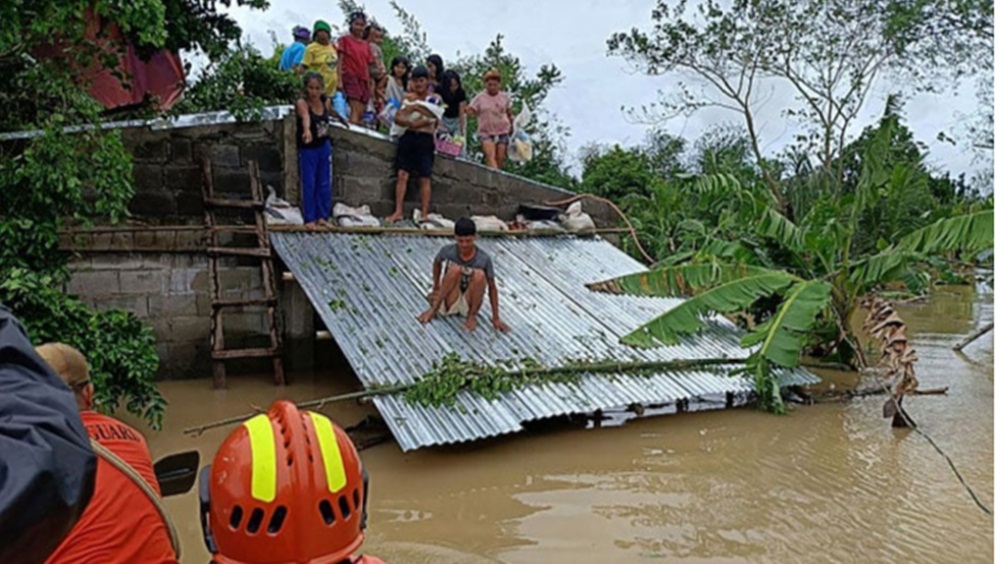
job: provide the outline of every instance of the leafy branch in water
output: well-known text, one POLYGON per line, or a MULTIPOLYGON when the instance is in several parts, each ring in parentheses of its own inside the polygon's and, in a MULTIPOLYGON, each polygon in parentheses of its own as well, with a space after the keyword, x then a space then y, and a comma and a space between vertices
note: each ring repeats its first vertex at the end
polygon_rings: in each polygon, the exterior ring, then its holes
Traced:
POLYGON ((508 361, 492 366, 461 359, 457 353, 448 353, 415 383, 404 391, 404 397, 408 403, 429 407, 454 406, 458 393, 464 390, 489 400, 498 399, 502 394, 531 385, 549 382, 574 382, 586 373, 623 373, 633 376, 646 376, 669 370, 686 370, 708 366, 740 364, 744 359, 711 358, 662 361, 628 362, 611 361, 603 362, 573 362, 559 367, 545 367, 528 357, 520 361, 520 366, 515 367, 516 361, 508 361))

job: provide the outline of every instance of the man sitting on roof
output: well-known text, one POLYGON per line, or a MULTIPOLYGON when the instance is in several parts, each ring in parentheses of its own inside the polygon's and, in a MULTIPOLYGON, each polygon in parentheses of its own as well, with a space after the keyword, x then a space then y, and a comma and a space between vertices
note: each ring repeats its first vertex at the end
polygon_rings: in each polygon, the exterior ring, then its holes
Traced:
POLYGON ((487 253, 476 246, 476 225, 470 218, 461 218, 455 224, 455 243, 443 247, 437 255, 433 263, 433 289, 428 297, 431 307, 417 318, 426 325, 435 315, 466 315, 464 327, 469 331, 474 331, 477 327, 477 315, 482 304, 485 291, 488 285, 492 312, 492 326, 503 332, 509 331, 510 327, 500 319, 497 287, 496 286, 492 259, 487 253), (442 263, 448 263, 444 269, 442 263))

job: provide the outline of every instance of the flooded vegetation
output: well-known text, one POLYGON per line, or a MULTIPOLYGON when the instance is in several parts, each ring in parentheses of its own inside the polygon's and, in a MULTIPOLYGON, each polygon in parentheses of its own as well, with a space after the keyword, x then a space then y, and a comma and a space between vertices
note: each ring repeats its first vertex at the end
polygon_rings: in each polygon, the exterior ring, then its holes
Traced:
MULTIPOLYGON (((364 549, 390 562, 632 562, 645 560, 714 562, 993 561, 993 522, 975 506, 943 460, 924 439, 906 429, 892 429, 881 415, 884 395, 847 402, 793 407, 785 417, 748 409, 704 412, 633 420, 622 426, 593 430, 563 424, 481 443, 403 453, 392 441, 361 452, 372 479, 369 527, 364 549)), ((950 455, 968 483, 987 504, 993 506, 993 342, 987 336, 957 354, 950 346, 993 319, 993 294, 976 294, 966 287, 939 289, 928 302, 899 305, 898 310, 908 324, 911 345, 920 353, 917 375, 923 387, 950 386, 949 395, 908 398, 907 413, 950 455)), ((228 430, 210 431, 195 439, 182 435, 183 427, 245 412, 251 404, 265 406, 280 396, 301 400, 348 391, 358 385, 349 373, 330 371, 298 376, 287 389, 273 388, 266 377, 233 378, 228 391, 211 391, 208 380, 163 382, 160 388, 169 402, 162 432, 148 432, 154 457, 197 447, 206 465, 228 430)), ((209 557, 201 539, 196 492, 165 500, 183 538, 184 562, 205 563, 209 557)), ((371 407, 339 403, 323 410, 345 426, 374 411, 371 407)), ((856 374, 818 371, 828 383, 851 384, 856 374)))

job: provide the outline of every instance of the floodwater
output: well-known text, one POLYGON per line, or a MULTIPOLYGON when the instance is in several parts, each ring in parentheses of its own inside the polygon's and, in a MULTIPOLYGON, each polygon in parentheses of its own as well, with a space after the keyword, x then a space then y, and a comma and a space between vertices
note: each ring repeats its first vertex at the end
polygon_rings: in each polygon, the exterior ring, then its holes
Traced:
MULTIPOLYGON (((402 453, 393 441, 365 450, 361 455, 372 478, 369 529, 363 551, 397 563, 675 562, 993 562, 993 521, 972 502, 941 456, 917 433, 891 429, 881 415, 882 396, 842 403, 798 406, 783 418, 748 409, 703 412, 633 420, 619 427, 588 430, 568 424, 467 445, 402 453)), ((993 340, 990 335, 970 345, 961 357, 950 346, 993 318, 993 294, 976 295, 969 288, 949 288, 936 293, 928 303, 899 306, 920 359, 917 369, 922 388, 950 386, 949 395, 908 398, 907 411, 952 459, 968 483, 990 508, 994 503, 993 340)), ((330 372, 303 376, 284 390, 270 386, 266 376, 231 378, 229 391, 210 391, 210 380, 164 382, 160 388, 170 403, 163 432, 147 432, 155 458, 184 449, 199 449, 206 465, 229 428, 190 438, 180 432, 189 425, 247 412, 252 404, 264 406, 279 396, 301 400, 348 391, 359 385, 350 375, 330 372)), ((200 535, 196 493, 166 500, 182 537, 185 564, 209 561, 200 535)), ((346 427, 372 411, 372 407, 338 403, 323 410, 346 427)), ((823 372, 832 381, 843 382, 854 376, 823 372)))

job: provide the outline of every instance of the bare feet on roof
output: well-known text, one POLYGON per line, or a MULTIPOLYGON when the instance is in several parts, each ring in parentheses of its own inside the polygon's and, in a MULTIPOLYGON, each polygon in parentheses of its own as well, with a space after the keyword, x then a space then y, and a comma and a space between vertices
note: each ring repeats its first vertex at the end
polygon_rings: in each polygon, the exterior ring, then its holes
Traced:
POLYGON ((304 228, 308 230, 316 230, 317 228, 317 224, 314 220, 313 222, 308 222, 304 224, 304 228))
POLYGON ((471 332, 475 331, 478 325, 478 322, 475 316, 471 316, 466 319, 466 321, 463 326, 467 331, 471 332))
POLYGON ((317 222, 318 225, 324 228, 332 228, 333 226, 328 220, 324 219, 319 219, 317 222))
POLYGON ((393 213, 392 215, 388 216, 385 220, 387 224, 393 224, 401 220, 402 218, 402 213, 393 213))
POLYGON ((422 324, 425 324, 432 320, 434 316, 434 311, 431 309, 429 309, 423 313, 418 317, 418 321, 422 324))

